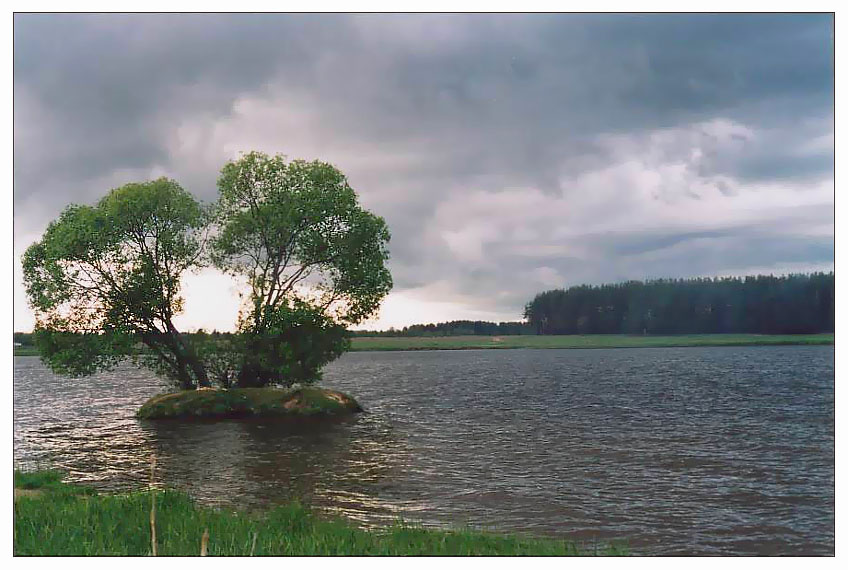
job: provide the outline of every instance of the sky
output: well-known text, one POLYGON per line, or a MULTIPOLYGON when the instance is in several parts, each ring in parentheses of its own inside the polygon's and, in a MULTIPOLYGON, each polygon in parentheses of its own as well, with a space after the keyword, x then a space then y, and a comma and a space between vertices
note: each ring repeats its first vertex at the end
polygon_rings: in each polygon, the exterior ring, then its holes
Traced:
MULTIPOLYGON (((25 296, 19 258, 69 203, 90 204, 122 184, 168 176, 205 202, 215 201, 217 174, 225 162, 251 150, 330 162, 344 171, 364 207, 386 219, 392 234, 389 265, 395 285, 378 314, 360 328, 378 329, 458 319, 515 321, 536 293, 554 288, 666 277, 702 277, 833 270, 834 255, 833 19, 831 15, 509 14, 207 14, 15 14, 14 19, 14 328, 31 331, 34 321, 25 296)), ((237 284, 212 269, 185 277, 186 308, 178 323, 185 329, 232 330, 238 310, 237 284)))

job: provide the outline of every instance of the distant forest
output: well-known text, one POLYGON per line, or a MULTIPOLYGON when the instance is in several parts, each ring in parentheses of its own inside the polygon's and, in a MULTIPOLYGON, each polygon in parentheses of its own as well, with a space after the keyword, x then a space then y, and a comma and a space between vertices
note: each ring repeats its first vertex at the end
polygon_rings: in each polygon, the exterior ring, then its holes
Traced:
POLYGON ((414 337, 455 336, 476 335, 492 336, 509 335, 538 335, 536 328, 524 322, 499 322, 456 320, 458 321, 443 322, 432 324, 419 324, 397 329, 391 328, 385 331, 350 331, 353 336, 414 337))
MULTIPOLYGON (((477 335, 492 336, 554 334, 698 334, 719 333, 804 334, 834 331, 834 305, 835 283, 834 272, 804 275, 735 277, 731 278, 664 279, 592 286, 584 285, 539 293, 525 308, 526 322, 496 322, 460 320, 430 324, 420 324, 384 331, 349 331, 351 336, 414 337, 477 335)), ((27 346, 32 344, 31 333, 14 333, 15 341, 27 346)), ((232 334, 213 331, 212 337, 228 337, 232 334)))
POLYGON ((525 318, 538 334, 687 334, 710 333, 799 334, 834 331, 834 303, 835 283, 834 272, 779 276, 752 276, 741 278, 662 279, 644 282, 638 281, 597 286, 580 286, 543 292, 537 295, 525 308, 525 318))

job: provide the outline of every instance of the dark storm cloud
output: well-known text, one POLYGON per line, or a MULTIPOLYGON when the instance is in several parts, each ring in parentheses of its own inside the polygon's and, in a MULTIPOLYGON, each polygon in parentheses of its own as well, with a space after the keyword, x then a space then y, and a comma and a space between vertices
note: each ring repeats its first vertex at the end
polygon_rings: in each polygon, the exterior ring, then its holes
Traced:
POLYGON ((832 259, 832 199, 823 187, 832 184, 833 18, 819 15, 20 15, 15 16, 15 192, 16 252, 26 246, 68 202, 95 200, 110 187, 139 178, 168 174, 205 199, 214 199, 215 172, 239 150, 258 149, 332 161, 346 172, 367 206, 385 217, 392 228, 392 268, 397 288, 418 288, 422 298, 456 298, 485 310, 518 313, 526 297, 543 288, 592 281, 816 264, 832 259), (767 232, 763 242, 742 240, 747 227, 767 232), (798 221, 798 207, 806 199, 818 213, 798 221), (619 227, 610 234, 597 227, 604 220, 619 227))
POLYGON ((63 15, 18 15, 15 20, 15 79, 16 101, 26 111, 33 105, 33 116, 20 117, 16 111, 16 130, 44 133, 38 149, 19 148, 16 157, 30 168, 20 174, 27 183, 31 174, 35 182, 57 176, 73 187, 76 178, 87 179, 120 168, 142 168, 169 160, 163 141, 174 121, 193 113, 216 115, 226 114, 237 94, 257 89, 289 61, 302 57, 310 44, 302 29, 288 19, 272 22, 243 16, 63 15), (45 158, 55 160, 53 168, 43 168, 45 158))

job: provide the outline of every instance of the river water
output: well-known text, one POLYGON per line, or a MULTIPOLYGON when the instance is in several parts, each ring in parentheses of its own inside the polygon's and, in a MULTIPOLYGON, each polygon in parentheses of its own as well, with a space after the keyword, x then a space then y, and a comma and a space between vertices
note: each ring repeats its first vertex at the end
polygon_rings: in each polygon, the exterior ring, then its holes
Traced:
POLYGON ((147 486, 151 456, 157 457, 156 484, 184 489, 203 504, 226 508, 261 509, 296 497, 323 512, 341 515, 367 528, 391 524, 400 518, 430 526, 464 526, 566 538, 588 545, 623 540, 635 555, 832 555, 834 551, 834 347, 765 347, 562 350, 506 350, 348 353, 325 369, 323 385, 353 394, 368 412, 353 420, 330 424, 239 421, 193 423, 138 421, 132 414, 149 397, 167 388, 147 372, 130 366, 84 379, 65 379, 51 374, 36 357, 14 357, 14 452, 16 469, 55 467, 67 470, 70 479, 110 491, 147 486))

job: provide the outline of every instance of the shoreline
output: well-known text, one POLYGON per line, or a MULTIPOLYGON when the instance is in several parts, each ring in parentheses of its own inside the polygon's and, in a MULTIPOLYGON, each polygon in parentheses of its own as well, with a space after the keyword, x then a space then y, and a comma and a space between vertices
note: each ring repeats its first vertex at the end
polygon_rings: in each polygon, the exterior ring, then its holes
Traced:
MULTIPOLYGON (((783 335, 737 334, 648 335, 540 335, 400 337, 359 336, 351 338, 351 352, 427 351, 433 350, 574 349, 712 347, 743 346, 831 346, 835 344, 834 333, 817 333, 815 334, 783 335)), ((13 356, 39 356, 34 347, 14 348, 13 356)))
POLYGON ((337 517, 322 515, 295 501, 260 513, 233 511, 201 506, 184 493, 169 489, 143 490, 114 494, 100 493, 86 487, 62 482, 64 474, 57 471, 23 472, 15 471, 14 530, 13 552, 15 556, 196 556, 264 556, 589 556, 628 555, 628 547, 623 544, 604 544, 600 549, 568 540, 466 528, 429 529, 399 520, 391 526, 377 530, 363 530, 351 521, 337 517))
POLYGON ((523 335, 492 337, 488 336, 424 337, 353 337, 350 352, 387 351, 463 350, 548 349, 653 348, 715 347, 742 346, 786 346, 801 345, 834 346, 834 333, 807 335, 775 335, 731 334, 638 336, 624 335, 523 335))
POLYGON ((147 420, 208 420, 253 418, 301 420, 324 418, 344 418, 363 411, 354 398, 344 393, 329 389, 312 386, 306 386, 296 389, 286 389, 277 387, 185 390, 155 395, 146 401, 136 413, 136 418, 147 420))

